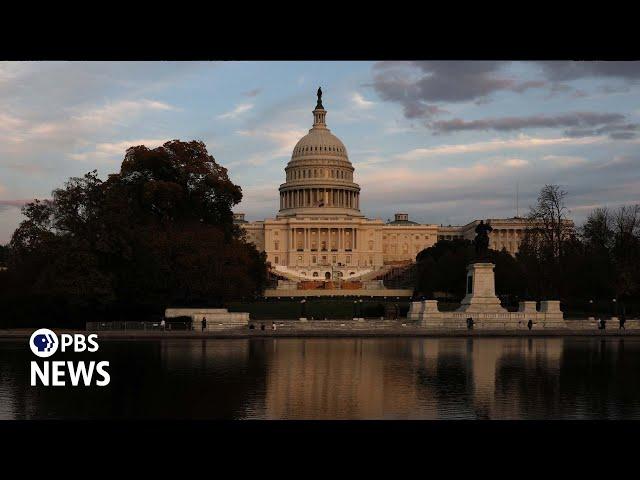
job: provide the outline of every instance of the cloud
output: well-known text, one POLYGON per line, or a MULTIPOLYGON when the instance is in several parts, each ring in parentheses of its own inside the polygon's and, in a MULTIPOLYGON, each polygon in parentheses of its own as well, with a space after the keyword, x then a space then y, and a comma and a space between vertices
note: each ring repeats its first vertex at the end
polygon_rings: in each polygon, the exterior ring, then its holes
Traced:
MULTIPOLYGON (((0 206, 11 207, 20 208, 26 204, 33 201, 33 199, 11 199, 7 200, 0 200, 0 206)), ((0 187, 0 193, 2 193, 2 189, 0 187)))
POLYGON ((71 121, 76 122, 80 122, 84 125, 90 124, 93 127, 116 123, 121 123, 132 116, 137 116, 143 113, 149 112, 166 111, 176 110, 176 108, 164 102, 153 100, 144 99, 142 100, 123 100, 112 102, 96 108, 89 109, 72 116, 71 121))
POLYGON ((596 168, 607 168, 611 167, 622 168, 632 166, 636 168, 640 165, 640 158, 633 155, 616 155, 610 160, 608 160, 596 166, 596 168))
POLYGON ((296 144, 308 131, 289 126, 284 126, 280 128, 275 127, 258 129, 244 130, 238 130, 235 134, 245 137, 262 141, 266 141, 271 148, 265 149, 262 144, 260 151, 245 158, 228 164, 231 167, 246 164, 254 166, 262 165, 271 160, 290 156, 296 144))
POLYGON ((266 139, 273 143, 277 144, 280 150, 285 151, 289 154, 291 153, 295 145, 307 132, 306 130, 299 129, 291 127, 286 127, 284 128, 272 128, 253 130, 240 130, 236 132, 238 135, 255 138, 266 139))
POLYGON ((540 115, 513 117, 490 118, 478 120, 466 121, 458 118, 450 120, 430 122, 430 126, 438 133, 448 133, 458 131, 485 130, 506 131, 520 130, 527 128, 547 128, 572 127, 565 131, 565 135, 572 137, 589 136, 594 136, 606 134, 615 139, 626 138, 633 138, 638 125, 634 124, 621 124, 625 119, 624 115, 617 113, 579 112, 571 112, 552 116, 540 115), (628 134, 622 138, 620 134, 628 134))
POLYGON ((368 109, 374 106, 376 102, 366 100, 360 93, 356 92, 354 92, 351 97, 352 103, 354 104, 356 108, 361 109, 368 109))
POLYGON ((22 127, 24 125, 24 121, 17 117, 9 114, 5 112, 0 112, 0 132, 3 131, 15 130, 22 127))
POLYGON ((51 166, 40 165, 32 163, 0 163, 0 168, 2 168, 26 174, 35 174, 48 173, 52 172, 56 169, 51 166))
POLYGON ((464 144, 446 145, 441 145, 430 147, 412 149, 407 152, 394 155, 397 160, 413 161, 426 159, 442 155, 456 155, 474 153, 483 153, 504 150, 513 150, 526 149, 556 146, 577 145, 586 145, 600 143, 606 141, 606 137, 592 137, 578 138, 564 137, 550 138, 530 137, 525 135, 521 135, 516 138, 502 140, 498 139, 487 141, 464 144))
POLYGON ((629 123, 623 124, 614 123, 610 125, 605 125, 595 128, 575 128, 564 131, 567 136, 576 137, 596 136, 599 135, 608 134, 611 139, 618 140, 629 140, 637 137, 638 124, 629 123))
POLYGON ((92 148, 83 152, 69 154, 70 159, 80 161, 91 161, 102 162, 123 159, 128 148, 133 146, 144 145, 151 149, 162 145, 170 139, 143 139, 129 140, 106 143, 98 143, 92 146, 92 148))
POLYGON ((635 80, 640 79, 640 62, 636 61, 540 61, 535 62, 542 70, 546 78, 552 81, 568 81, 592 77, 607 78, 614 78, 628 80, 635 80))
POLYGON ((524 159, 516 158, 512 158, 504 161, 503 164, 504 166, 514 168, 520 168, 529 165, 529 161, 528 161, 524 159))
POLYGON ((381 164, 389 163, 389 159, 376 155, 370 155, 363 159, 364 160, 354 161, 352 160, 355 168, 358 169, 379 168, 381 164))
POLYGON ((583 157, 579 156, 573 156, 551 155, 546 155, 541 158, 545 161, 550 162, 559 167, 564 167, 562 168, 570 167, 587 163, 587 159, 583 157))
POLYGON ((7 113, 0 114, 0 140, 14 144, 28 144, 29 148, 33 148, 32 141, 51 141, 61 144, 71 144, 81 142, 83 137, 97 132, 102 134, 107 127, 125 125, 144 114, 175 110, 171 105, 159 101, 144 99, 135 101, 125 100, 107 103, 101 106, 75 107, 66 116, 53 120, 40 121, 26 117, 21 118, 7 113))
MULTIPOLYGON (((478 104, 488 103, 494 93, 503 92, 523 93, 529 90, 545 88, 549 91, 548 98, 561 93, 569 94, 574 98, 587 97, 588 93, 567 83, 584 78, 595 78, 616 79, 628 82, 634 82, 640 79, 640 62, 584 62, 562 61, 520 62, 519 65, 527 65, 537 71, 532 78, 520 79, 509 74, 509 69, 515 62, 497 61, 417 61, 415 62, 379 62, 374 65, 372 71, 373 82, 369 84, 382 100, 399 104, 403 107, 404 116, 409 119, 421 118, 427 120, 444 112, 440 107, 446 103, 471 102, 478 104)), ((620 91, 620 87, 607 85, 599 87, 600 92, 620 91)))
POLYGON ((234 119, 247 112, 253 109, 254 105, 250 103, 238 104, 233 110, 219 115, 218 116, 219 119, 234 119))
POLYGON ((262 88, 254 88, 254 89, 244 92, 244 95, 251 98, 254 97, 258 96, 262 91, 262 88))
POLYGON ((573 211, 573 206, 633 203, 639 202, 640 180, 637 174, 637 157, 617 158, 615 162, 604 159, 589 159, 577 156, 545 155, 535 163, 516 157, 504 159, 497 157, 483 159, 468 165, 452 167, 441 161, 424 168, 405 163, 395 162, 381 168, 356 170, 356 180, 362 188, 361 204, 366 215, 372 210, 385 219, 395 211, 408 211, 415 221, 438 223, 462 224, 477 218, 498 218, 515 214, 515 200, 516 184, 519 183, 520 201, 520 213, 526 211, 528 205, 532 205, 540 188, 547 183, 561 184, 569 193, 568 204, 575 222, 580 223, 588 211, 573 211))
POLYGON ((405 118, 427 118, 442 112, 436 104, 443 102, 464 102, 485 99, 495 92, 508 91, 521 93, 532 88, 539 88, 547 84, 542 80, 519 81, 506 75, 504 68, 510 63, 499 61, 422 61, 420 62, 380 62, 373 66, 373 81, 370 85, 383 100, 399 103, 403 107, 405 118))

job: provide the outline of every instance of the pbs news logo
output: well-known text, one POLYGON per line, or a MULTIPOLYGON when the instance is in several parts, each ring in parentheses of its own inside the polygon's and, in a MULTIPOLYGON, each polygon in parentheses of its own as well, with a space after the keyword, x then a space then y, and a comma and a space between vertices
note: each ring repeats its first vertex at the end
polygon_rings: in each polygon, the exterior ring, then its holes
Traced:
MULTIPOLYGON (((44 360, 41 365, 36 361, 31 361, 31 386, 41 385, 46 386, 77 386, 81 385, 88 386, 95 384, 97 386, 107 386, 110 381, 110 376, 106 369, 110 366, 108 361, 76 361, 54 361, 44 360)), ((85 352, 94 353, 98 351, 97 334, 91 334, 87 336, 81 334, 61 334, 60 338, 51 330, 43 328, 35 331, 30 338, 29 343, 32 353, 41 358, 48 358, 55 354, 59 348, 62 352, 71 351, 78 353, 85 352)))

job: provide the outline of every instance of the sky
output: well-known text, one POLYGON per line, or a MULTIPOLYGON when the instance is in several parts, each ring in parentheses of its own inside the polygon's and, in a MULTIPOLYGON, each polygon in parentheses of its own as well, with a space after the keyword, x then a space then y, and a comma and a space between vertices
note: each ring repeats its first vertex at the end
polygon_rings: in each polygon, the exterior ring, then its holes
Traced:
POLYGON ((243 201, 234 210, 253 220, 275 217, 279 205, 278 186, 285 181, 284 169, 298 140, 311 128, 317 88, 322 85, 328 128, 344 142, 355 169, 355 180, 361 187, 361 209, 367 217, 388 220, 396 212, 407 212, 414 221, 457 226, 479 218, 500 218, 526 214, 541 187, 552 182, 566 190, 570 215, 579 225, 594 207, 640 203, 640 62, 512 62, 502 61, 340 62, 312 61, 308 62, 0 62, 0 243, 6 243, 22 219, 20 207, 35 198, 49 198, 52 190, 63 185, 67 179, 96 169, 101 178, 118 171, 127 147, 135 145, 158 146, 169 140, 202 140, 218 163, 228 168, 231 179, 243 188, 243 201))

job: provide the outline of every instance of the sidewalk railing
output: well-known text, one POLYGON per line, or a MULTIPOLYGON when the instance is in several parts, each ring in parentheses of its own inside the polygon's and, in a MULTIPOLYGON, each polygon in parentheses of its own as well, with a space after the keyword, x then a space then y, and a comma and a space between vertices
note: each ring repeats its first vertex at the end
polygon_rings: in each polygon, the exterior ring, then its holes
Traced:
POLYGON ((136 331, 170 331, 191 330, 190 324, 186 322, 166 322, 163 328, 161 322, 138 321, 110 321, 106 322, 86 322, 86 331, 105 331, 114 330, 125 331, 129 330, 136 331))

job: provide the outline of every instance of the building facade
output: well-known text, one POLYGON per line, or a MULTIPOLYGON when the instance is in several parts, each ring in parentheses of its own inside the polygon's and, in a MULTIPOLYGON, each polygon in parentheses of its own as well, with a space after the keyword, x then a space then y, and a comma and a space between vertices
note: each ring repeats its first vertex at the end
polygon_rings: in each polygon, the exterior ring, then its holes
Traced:
MULTIPOLYGON (((385 266, 414 261, 417 253, 441 240, 460 238, 473 240, 478 219, 463 226, 444 226, 433 224, 420 224, 410 220, 407 213, 397 213, 391 222, 366 218, 360 211, 360 187, 355 181, 354 168, 349 160, 347 149, 341 140, 331 133, 326 123, 327 111, 323 108, 320 93, 313 114, 314 121, 309 133, 299 140, 285 169, 285 182, 279 186, 280 208, 276 218, 247 222, 242 213, 235 214, 235 221, 245 229, 248 241, 255 244, 257 249, 266 252, 268 261, 276 272, 292 280, 371 279, 385 266)), ((490 234, 490 248, 506 250, 515 255, 527 223, 521 218, 505 219, 486 219, 494 229, 490 234)))

